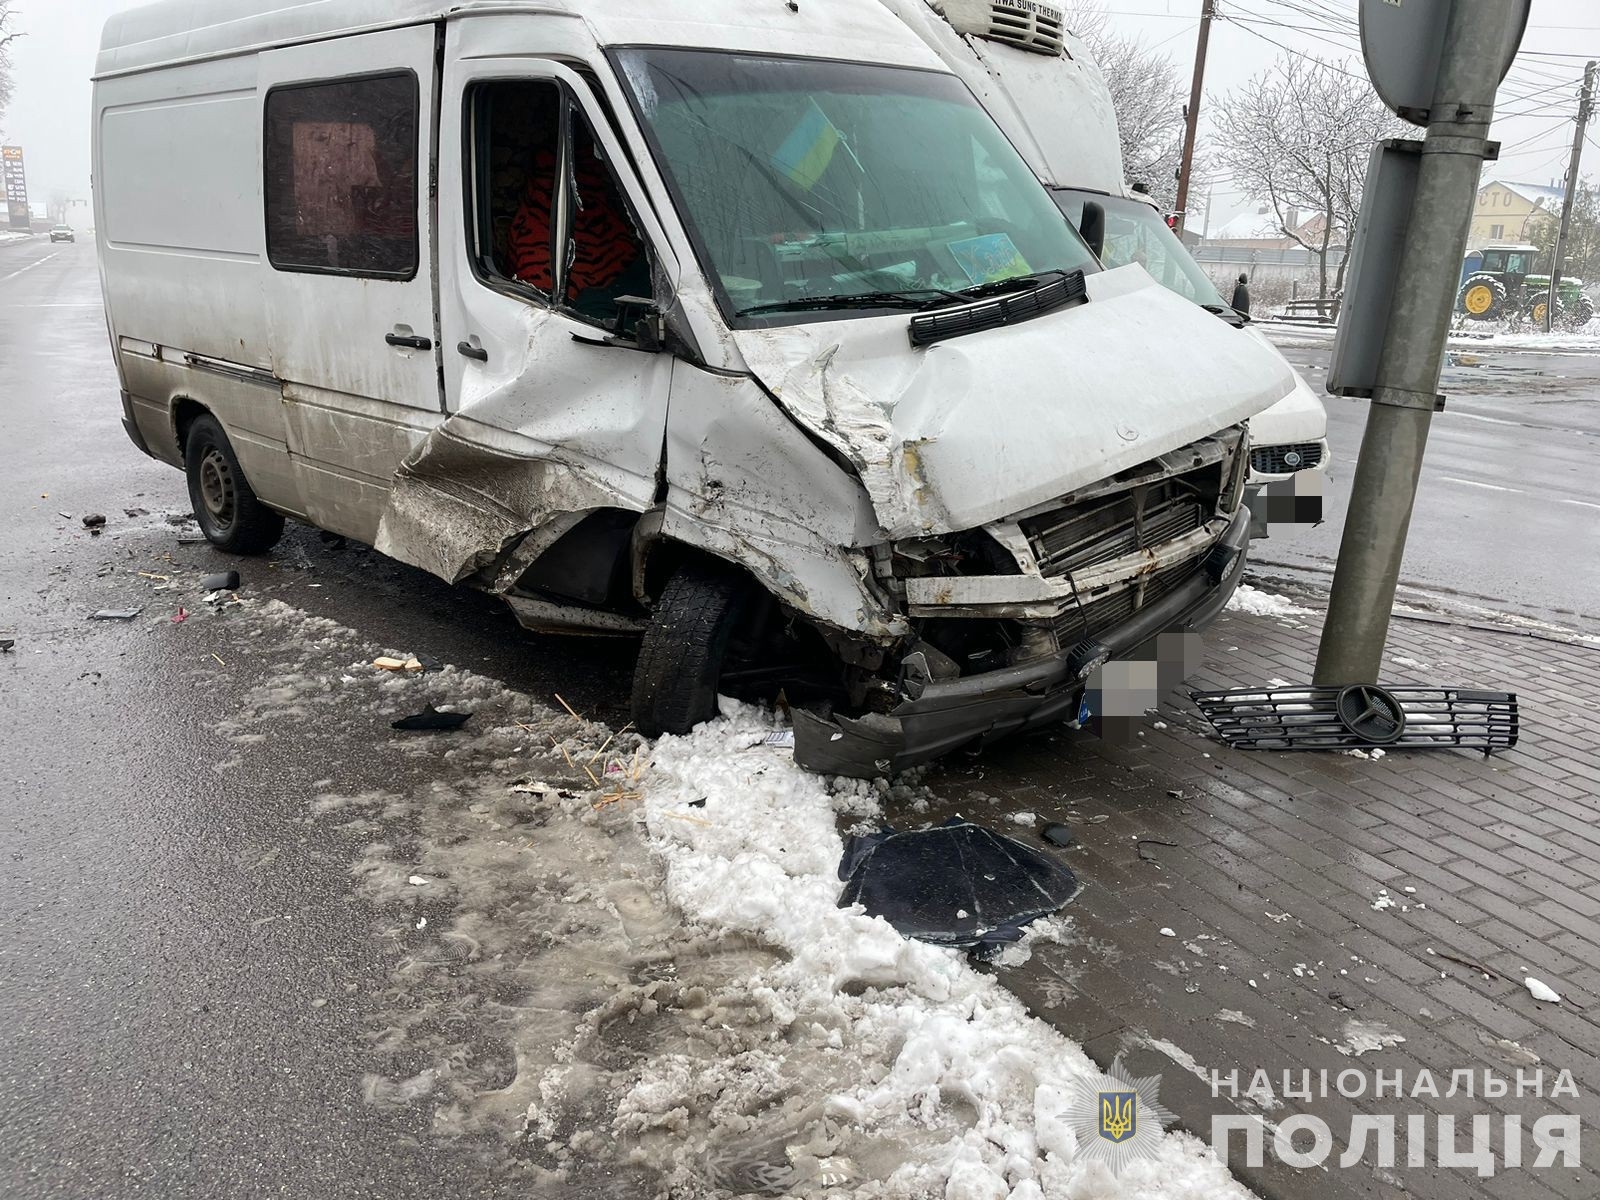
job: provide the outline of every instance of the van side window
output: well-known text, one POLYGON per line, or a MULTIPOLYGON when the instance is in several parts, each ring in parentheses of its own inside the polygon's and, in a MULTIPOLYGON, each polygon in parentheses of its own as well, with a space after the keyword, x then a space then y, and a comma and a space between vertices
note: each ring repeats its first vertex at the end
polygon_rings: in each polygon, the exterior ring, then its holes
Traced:
POLYGON ((490 277, 522 284, 548 298, 553 288, 553 249, 556 183, 559 174, 561 93, 557 85, 543 82, 508 82, 484 85, 475 91, 477 198, 476 253, 480 270, 490 277))
POLYGON ((560 86, 551 83, 510 81, 481 84, 473 94, 470 112, 475 132, 476 228, 473 236, 478 269, 487 278, 531 288, 546 300, 560 293, 564 307, 600 324, 615 325, 617 296, 650 294, 649 258, 614 178, 583 115, 567 102, 560 86))
POLYGON ((268 260, 278 270, 347 274, 383 278, 412 278, 418 269, 417 209, 418 85, 414 75, 406 72, 274 88, 265 99, 264 200, 268 260))

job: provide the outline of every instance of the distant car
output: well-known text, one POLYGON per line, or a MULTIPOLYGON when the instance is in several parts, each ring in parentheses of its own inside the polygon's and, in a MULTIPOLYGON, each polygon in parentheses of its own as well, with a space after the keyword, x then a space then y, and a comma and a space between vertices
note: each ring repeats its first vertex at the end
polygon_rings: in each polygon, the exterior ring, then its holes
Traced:
POLYGON ((52 243, 59 241, 75 242, 75 233, 71 227, 64 225, 56 225, 49 230, 49 238, 52 243))

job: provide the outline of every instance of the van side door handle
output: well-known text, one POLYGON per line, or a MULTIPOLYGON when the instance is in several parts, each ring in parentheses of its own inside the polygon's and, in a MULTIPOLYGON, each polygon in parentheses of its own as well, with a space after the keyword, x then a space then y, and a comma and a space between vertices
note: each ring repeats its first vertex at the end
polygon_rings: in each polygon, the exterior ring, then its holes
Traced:
POLYGON ((486 363, 489 357, 486 349, 475 346, 465 340, 458 342, 456 349, 460 355, 486 363))
POLYGON ((420 350, 429 350, 433 347, 430 338, 417 335, 404 335, 391 332, 385 335, 385 342, 392 346, 410 348, 420 350))

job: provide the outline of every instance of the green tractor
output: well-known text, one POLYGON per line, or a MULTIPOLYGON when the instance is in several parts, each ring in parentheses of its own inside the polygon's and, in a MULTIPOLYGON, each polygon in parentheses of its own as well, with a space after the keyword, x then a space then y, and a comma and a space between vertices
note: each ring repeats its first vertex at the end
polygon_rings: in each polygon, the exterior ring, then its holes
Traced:
MULTIPOLYGON (((1539 251, 1532 245, 1491 246, 1469 252, 1464 261, 1456 308, 1471 320, 1504 320, 1523 316, 1542 326, 1548 301, 1550 276, 1533 273, 1539 251)), ((1575 328, 1586 325, 1595 315, 1595 305, 1582 290, 1582 280, 1564 275, 1558 287, 1556 312, 1552 316, 1552 323, 1575 328)))

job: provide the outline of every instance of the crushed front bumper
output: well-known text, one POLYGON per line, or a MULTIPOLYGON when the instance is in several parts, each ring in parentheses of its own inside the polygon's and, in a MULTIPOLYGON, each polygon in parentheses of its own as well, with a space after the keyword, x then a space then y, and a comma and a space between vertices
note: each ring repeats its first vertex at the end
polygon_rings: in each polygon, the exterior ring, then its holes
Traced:
POLYGON ((965 743, 1038 727, 1076 715, 1090 672, 1104 660, 1127 655, 1164 632, 1198 631, 1216 617, 1236 588, 1244 569, 1250 522, 1249 510, 1241 508, 1195 574, 1124 622, 1084 644, 1017 666, 927 684, 917 698, 904 700, 889 713, 850 717, 793 710, 796 763, 815 772, 866 778, 888 775, 926 762, 965 743))

